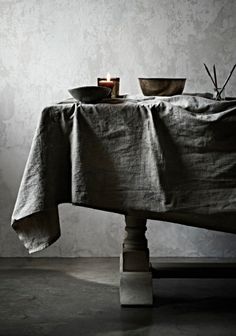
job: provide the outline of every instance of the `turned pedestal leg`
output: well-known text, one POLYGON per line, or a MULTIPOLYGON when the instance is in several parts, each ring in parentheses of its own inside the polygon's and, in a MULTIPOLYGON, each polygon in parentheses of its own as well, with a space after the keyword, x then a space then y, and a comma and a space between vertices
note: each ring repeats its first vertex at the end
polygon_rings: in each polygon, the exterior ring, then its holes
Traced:
POLYGON ((152 274, 150 269, 149 256, 149 252, 145 235, 146 227, 146 219, 132 216, 125 216, 126 228, 125 226, 126 234, 123 244, 122 252, 120 258, 120 301, 121 305, 152 305, 153 301, 152 284, 152 274))

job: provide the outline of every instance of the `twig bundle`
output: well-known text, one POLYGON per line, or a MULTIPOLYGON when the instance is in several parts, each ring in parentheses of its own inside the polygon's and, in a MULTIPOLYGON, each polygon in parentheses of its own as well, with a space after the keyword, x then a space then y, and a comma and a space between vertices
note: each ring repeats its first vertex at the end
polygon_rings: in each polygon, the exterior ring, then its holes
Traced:
POLYGON ((222 99, 221 95, 230 79, 236 67, 236 65, 235 63, 225 82, 223 86, 219 91, 217 78, 216 67, 214 64, 213 69, 214 80, 206 64, 204 62, 204 66, 213 84, 216 91, 216 98, 217 100, 221 100, 222 99))

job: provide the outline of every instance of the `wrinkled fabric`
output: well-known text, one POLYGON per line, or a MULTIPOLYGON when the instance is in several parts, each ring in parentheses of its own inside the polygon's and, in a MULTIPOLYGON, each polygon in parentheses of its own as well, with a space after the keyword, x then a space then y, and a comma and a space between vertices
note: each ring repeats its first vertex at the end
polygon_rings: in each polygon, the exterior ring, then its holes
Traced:
POLYGON ((12 217, 12 225, 30 253, 41 250, 54 242, 60 235, 60 229, 57 204, 68 203, 125 214, 130 213, 194 226, 198 226, 228 232, 236 232, 236 101, 217 102, 203 97, 183 96, 155 98, 147 100, 129 100, 113 103, 85 104, 71 103, 59 104, 44 108, 32 144, 12 217))

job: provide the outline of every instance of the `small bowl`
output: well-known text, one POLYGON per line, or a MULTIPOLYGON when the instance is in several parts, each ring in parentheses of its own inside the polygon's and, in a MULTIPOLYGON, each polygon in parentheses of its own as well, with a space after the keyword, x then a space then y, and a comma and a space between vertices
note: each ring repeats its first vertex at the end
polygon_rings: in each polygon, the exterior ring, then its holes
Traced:
POLYGON ((139 83, 142 91, 145 96, 171 96, 181 94, 183 92, 186 80, 186 78, 139 78, 139 83))
POLYGON ((98 102, 104 98, 108 98, 110 96, 111 92, 111 88, 99 86, 83 86, 85 87, 81 87, 70 89, 68 90, 72 97, 79 101, 83 103, 93 103, 98 102))

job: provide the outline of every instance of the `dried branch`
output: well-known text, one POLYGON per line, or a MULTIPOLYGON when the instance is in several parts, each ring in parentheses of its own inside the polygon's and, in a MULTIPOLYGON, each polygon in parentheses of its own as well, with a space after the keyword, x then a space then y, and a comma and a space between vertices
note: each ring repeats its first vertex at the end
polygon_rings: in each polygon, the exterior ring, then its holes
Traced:
POLYGON ((215 66, 215 64, 213 68, 215 80, 215 82, 206 64, 204 62, 204 66, 214 86, 217 94, 217 99, 221 99, 221 95, 218 89, 217 84, 216 71, 215 66))
POLYGON ((220 95, 222 93, 225 88, 233 73, 236 67, 236 65, 235 63, 230 73, 223 86, 220 92, 220 95))
POLYGON ((217 77, 216 72, 216 68, 214 63, 213 69, 214 75, 215 84, 216 88, 218 88, 217 77))
POLYGON ((216 89, 216 85, 210 72, 208 68, 204 62, 204 66, 213 84, 216 89))

